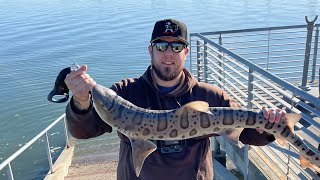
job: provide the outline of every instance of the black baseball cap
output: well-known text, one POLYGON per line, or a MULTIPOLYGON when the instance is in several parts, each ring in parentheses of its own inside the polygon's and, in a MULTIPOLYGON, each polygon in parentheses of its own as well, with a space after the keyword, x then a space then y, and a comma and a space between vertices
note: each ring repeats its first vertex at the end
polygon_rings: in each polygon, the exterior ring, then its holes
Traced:
POLYGON ((164 37, 173 37, 183 42, 187 45, 189 45, 188 39, 187 36, 187 29, 186 25, 182 22, 177 20, 171 19, 165 19, 163 20, 157 21, 154 26, 150 43, 152 43, 164 37))

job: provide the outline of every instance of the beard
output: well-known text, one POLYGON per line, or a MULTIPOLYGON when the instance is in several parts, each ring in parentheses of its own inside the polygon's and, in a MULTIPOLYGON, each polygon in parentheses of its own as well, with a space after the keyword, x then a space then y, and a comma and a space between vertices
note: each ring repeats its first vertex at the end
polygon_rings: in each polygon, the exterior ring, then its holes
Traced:
MULTIPOLYGON (((157 64, 152 62, 151 65, 152 68, 158 77, 160 79, 164 81, 170 81, 178 77, 183 70, 183 66, 175 67, 174 68, 166 67, 163 68, 158 65, 157 64)), ((154 61, 153 59, 152 61, 154 61)))
POLYGON ((152 68, 159 79, 165 81, 170 81, 178 77, 183 70, 183 62, 180 66, 168 67, 160 67, 162 66, 156 63, 155 64, 156 60, 153 56, 155 55, 153 53, 151 59, 151 64, 152 68))
POLYGON ((165 68, 161 70, 161 69, 156 66, 157 65, 152 64, 152 68, 159 79, 163 80, 164 81, 170 81, 174 79, 179 75, 181 71, 177 72, 171 71, 172 70, 168 67, 165 68))

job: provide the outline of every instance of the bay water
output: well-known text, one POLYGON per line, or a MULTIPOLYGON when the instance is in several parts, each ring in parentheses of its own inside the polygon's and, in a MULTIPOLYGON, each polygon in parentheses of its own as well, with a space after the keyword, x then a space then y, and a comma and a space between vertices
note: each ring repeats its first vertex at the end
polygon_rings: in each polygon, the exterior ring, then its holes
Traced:
MULTIPOLYGON (((0 133, 0 163, 20 148, 61 115, 65 110, 66 103, 57 104, 46 101, 47 95, 52 90, 55 79, 59 71, 75 62, 88 65, 88 73, 100 84, 108 86, 125 78, 140 76, 146 69, 150 62, 147 46, 149 45, 152 29, 155 21, 166 18, 174 18, 182 21, 187 24, 189 32, 200 32, 276 26, 306 24, 303 16, 307 16, 311 19, 320 14, 320 0, 302 0, 298 1, 286 0, 279 1, 273 0, 242 0, 238 1, 216 0, 147 0, 141 1, 117 0, 0 0, 0 133)), ((16 179, 42 179, 48 170, 48 165, 43 138, 30 148, 13 162, 12 167, 16 179)), ((62 123, 49 132, 50 146, 55 158, 64 146, 62 123)), ((0 171, 0 179, 6 179, 5 169, 0 171)), ((104 145, 107 141, 96 141, 104 145)), ((187 57, 186 65, 190 64, 187 57)))

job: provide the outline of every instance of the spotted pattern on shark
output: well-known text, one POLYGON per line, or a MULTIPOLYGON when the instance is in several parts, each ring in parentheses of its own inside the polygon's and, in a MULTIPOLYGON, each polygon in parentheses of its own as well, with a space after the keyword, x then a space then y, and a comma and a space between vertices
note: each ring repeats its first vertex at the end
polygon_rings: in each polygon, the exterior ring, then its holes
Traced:
POLYGON ((135 168, 136 175, 139 176, 145 158, 158 147, 149 140, 178 140, 192 138, 216 132, 226 128, 261 128, 267 132, 272 133, 280 144, 284 145, 288 142, 295 146, 300 151, 300 161, 302 167, 310 167, 320 172, 320 155, 308 147, 294 131, 294 124, 299 121, 302 115, 290 113, 286 114, 286 119, 282 119, 277 124, 268 122, 264 117, 262 112, 257 112, 247 109, 220 107, 209 107, 207 103, 201 101, 189 103, 178 109, 170 110, 149 110, 138 107, 120 97, 112 90, 97 84, 93 89, 92 94, 95 109, 101 118, 111 126, 116 128, 120 132, 125 135, 130 139, 132 147, 133 164, 135 168))

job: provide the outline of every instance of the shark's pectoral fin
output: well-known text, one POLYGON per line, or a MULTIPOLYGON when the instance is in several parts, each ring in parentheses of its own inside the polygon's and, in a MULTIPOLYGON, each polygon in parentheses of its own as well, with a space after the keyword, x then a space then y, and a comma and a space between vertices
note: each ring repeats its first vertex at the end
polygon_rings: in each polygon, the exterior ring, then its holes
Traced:
POLYGON ((194 101, 189 103, 188 103, 183 106, 177 110, 178 114, 180 111, 181 115, 185 110, 193 110, 203 112, 208 112, 209 108, 209 104, 207 102, 203 101, 194 101))
POLYGON ((315 164, 311 162, 305 157, 302 155, 300 155, 300 159, 301 167, 305 169, 305 168, 309 167, 313 169, 318 172, 320 172, 320 167, 315 164))
POLYGON ((129 138, 131 142, 132 150, 133 165, 135 170, 136 176, 139 177, 143 164, 145 160, 151 153, 157 149, 157 147, 155 144, 148 140, 141 139, 129 138))

